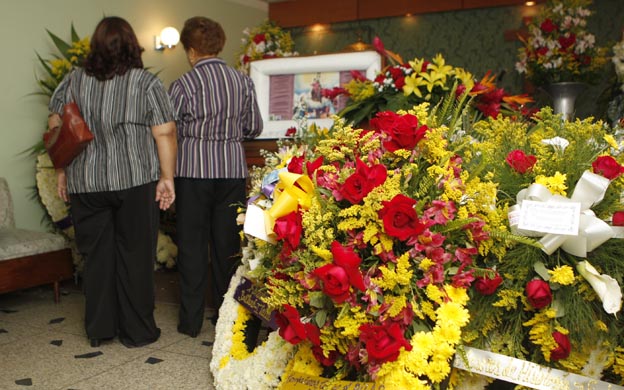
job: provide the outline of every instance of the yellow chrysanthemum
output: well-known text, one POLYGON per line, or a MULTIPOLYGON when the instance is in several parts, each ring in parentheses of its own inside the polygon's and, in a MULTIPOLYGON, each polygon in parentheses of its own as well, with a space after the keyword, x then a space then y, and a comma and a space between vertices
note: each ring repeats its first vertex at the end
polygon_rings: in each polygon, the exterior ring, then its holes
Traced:
POLYGON ((551 276, 550 281, 564 285, 570 285, 574 283, 575 279, 573 268, 567 265, 563 265, 548 271, 551 276))
POLYGON ((548 188, 553 195, 560 195, 565 196, 567 195, 566 191, 568 187, 567 188, 566 181, 567 175, 559 172, 555 172, 554 176, 550 176, 538 175, 535 179, 535 183, 543 185, 548 188))

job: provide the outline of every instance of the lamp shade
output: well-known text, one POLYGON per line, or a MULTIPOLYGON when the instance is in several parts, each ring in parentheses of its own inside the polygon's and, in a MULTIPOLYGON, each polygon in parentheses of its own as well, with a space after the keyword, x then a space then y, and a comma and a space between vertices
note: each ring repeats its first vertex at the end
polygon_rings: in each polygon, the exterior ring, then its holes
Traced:
POLYGON ((160 38, 162 45, 169 47, 173 47, 178 44, 180 37, 180 35, 178 31, 173 27, 166 27, 161 31, 160 36, 160 38))

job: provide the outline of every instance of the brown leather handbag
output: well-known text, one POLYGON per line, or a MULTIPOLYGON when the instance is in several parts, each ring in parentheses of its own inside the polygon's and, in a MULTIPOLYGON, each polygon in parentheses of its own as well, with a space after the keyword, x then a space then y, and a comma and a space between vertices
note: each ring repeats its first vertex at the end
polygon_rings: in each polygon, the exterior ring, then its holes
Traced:
POLYGON ((43 138, 44 144, 47 151, 55 168, 64 168, 71 163, 71 161, 83 151, 94 137, 87 124, 83 118, 76 103, 71 101, 63 106, 62 125, 49 130, 44 133, 43 138))

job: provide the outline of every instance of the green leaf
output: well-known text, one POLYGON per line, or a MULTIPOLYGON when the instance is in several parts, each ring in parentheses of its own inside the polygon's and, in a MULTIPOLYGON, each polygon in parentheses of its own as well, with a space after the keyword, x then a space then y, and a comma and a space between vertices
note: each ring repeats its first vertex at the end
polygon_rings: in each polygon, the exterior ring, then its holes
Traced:
POLYGON ((318 327, 321 328, 325 325, 327 318, 327 312, 324 310, 319 310, 315 315, 314 320, 318 327))
POLYGON ((68 58, 68 51, 71 47, 71 45, 67 43, 50 31, 46 29, 47 32, 50 37, 54 43, 56 47, 63 56, 64 58, 68 58))
POLYGON ((72 21, 71 26, 71 36, 72 42, 75 42, 80 41, 80 38, 76 32, 72 21))
POLYGON ((54 77, 52 70, 48 63, 48 61, 44 60, 37 52, 36 54, 39 61, 43 67, 51 77, 54 77))
POLYGON ((315 292, 310 293, 310 306, 318 308, 323 308, 325 304, 325 296, 323 292, 319 291, 315 292))

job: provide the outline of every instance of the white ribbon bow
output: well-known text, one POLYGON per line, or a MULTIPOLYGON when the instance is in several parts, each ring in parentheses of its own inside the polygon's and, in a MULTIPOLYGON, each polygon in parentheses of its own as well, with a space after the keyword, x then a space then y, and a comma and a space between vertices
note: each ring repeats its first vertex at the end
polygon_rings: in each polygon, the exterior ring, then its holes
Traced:
POLYGON ((559 247, 568 253, 579 257, 583 257, 609 239, 614 237, 615 233, 610 225, 598 218, 590 208, 603 199, 610 182, 607 178, 590 172, 586 170, 578 182, 570 199, 559 195, 552 195, 545 186, 538 184, 533 184, 517 194, 517 205, 512 206, 509 211, 509 219, 512 232, 526 236, 542 237, 540 241, 543 251, 550 255, 559 247), (574 202, 580 204, 580 213, 578 217, 578 229, 570 234, 549 233, 546 229, 542 231, 532 230, 523 230, 518 227, 524 201, 544 202, 555 209, 559 205, 574 202))

